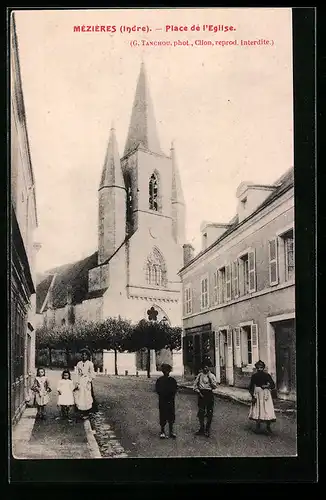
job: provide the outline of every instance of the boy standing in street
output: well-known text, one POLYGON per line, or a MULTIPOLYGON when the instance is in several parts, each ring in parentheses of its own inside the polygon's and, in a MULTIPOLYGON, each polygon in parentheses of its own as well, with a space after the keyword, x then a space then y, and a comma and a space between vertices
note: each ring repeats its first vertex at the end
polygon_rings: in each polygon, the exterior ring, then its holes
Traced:
POLYGON ((165 429, 166 422, 169 426, 169 437, 176 438, 176 436, 173 431, 173 425, 175 421, 175 397, 177 390, 177 383, 175 379, 169 375, 173 368, 167 364, 162 364, 161 369, 164 375, 157 379, 155 387, 157 393, 159 397, 159 417, 161 429, 160 439, 166 438, 165 429))
POLYGON ((213 389, 217 389, 217 382, 214 374, 211 372, 207 362, 203 363, 202 371, 197 376, 194 383, 193 389, 198 395, 198 413, 197 415, 199 420, 200 426, 199 430, 196 433, 196 435, 204 435, 209 438, 211 424, 213 416, 214 400, 214 396, 213 389), (205 425, 205 415, 207 420, 205 425))

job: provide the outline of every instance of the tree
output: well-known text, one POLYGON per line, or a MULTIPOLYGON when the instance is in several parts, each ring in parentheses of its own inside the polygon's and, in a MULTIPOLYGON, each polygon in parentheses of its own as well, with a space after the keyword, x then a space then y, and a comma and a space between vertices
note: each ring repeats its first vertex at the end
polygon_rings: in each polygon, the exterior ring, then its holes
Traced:
POLYGON ((101 324, 99 329, 100 331, 98 341, 100 340, 101 347, 104 349, 113 350, 114 352, 115 375, 118 375, 118 369, 117 358, 118 352, 122 352, 127 350, 128 341, 130 337, 131 331, 131 323, 127 320, 123 319, 119 316, 118 318, 108 318, 101 324))
POLYGON ((181 328, 173 327, 170 326, 166 323, 154 321, 148 321, 142 318, 138 324, 133 327, 128 343, 128 350, 133 351, 137 351, 144 348, 147 349, 147 364, 146 369, 148 378, 150 378, 150 351, 153 350, 157 351, 167 346, 171 349, 181 349, 181 328))

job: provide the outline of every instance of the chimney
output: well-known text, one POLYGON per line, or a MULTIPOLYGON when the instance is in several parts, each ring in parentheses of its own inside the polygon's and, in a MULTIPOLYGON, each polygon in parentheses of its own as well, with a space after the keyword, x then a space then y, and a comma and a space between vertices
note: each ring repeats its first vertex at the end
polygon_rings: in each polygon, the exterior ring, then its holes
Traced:
POLYGON ((190 244, 184 244, 183 247, 183 264, 184 266, 188 264, 194 257, 194 247, 190 244))

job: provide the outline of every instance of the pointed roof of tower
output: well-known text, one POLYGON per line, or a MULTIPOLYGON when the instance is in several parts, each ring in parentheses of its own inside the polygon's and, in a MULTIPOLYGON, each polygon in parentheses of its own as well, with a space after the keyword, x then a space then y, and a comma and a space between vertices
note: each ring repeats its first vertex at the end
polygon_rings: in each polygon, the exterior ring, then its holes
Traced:
POLYGON ((104 163, 102 172, 100 185, 99 188, 106 186, 114 186, 121 187, 125 188, 121 166, 117 142, 115 134, 115 130, 112 125, 110 132, 110 136, 104 163))
POLYGON ((178 203, 185 204, 181 181, 177 164, 175 155, 174 142, 172 140, 171 147, 172 169, 172 196, 171 194, 172 203, 178 203))
POLYGON ((127 138, 124 152, 124 156, 135 149, 140 145, 152 152, 162 154, 158 138, 152 102, 149 92, 144 61, 141 64, 136 90, 127 138))

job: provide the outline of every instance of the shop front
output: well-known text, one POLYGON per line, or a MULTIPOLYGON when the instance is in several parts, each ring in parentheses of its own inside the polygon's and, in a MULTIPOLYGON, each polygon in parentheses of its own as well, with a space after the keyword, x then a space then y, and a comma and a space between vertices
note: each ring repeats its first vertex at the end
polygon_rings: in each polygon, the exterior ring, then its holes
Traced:
POLYGON ((204 360, 208 361, 211 367, 211 371, 215 373, 216 360, 215 362, 215 341, 214 334, 211 323, 207 323, 207 324, 185 329, 183 340, 184 368, 185 377, 197 375, 204 360))

